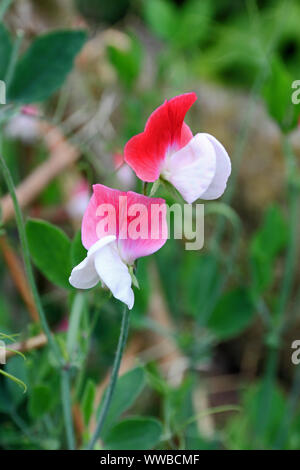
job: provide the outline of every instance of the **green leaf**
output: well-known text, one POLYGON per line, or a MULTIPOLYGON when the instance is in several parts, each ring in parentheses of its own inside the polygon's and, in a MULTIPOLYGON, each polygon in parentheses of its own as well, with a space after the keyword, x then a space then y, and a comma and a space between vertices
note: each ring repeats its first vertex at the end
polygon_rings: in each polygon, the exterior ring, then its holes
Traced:
POLYGON ((88 426, 91 417, 93 412, 94 407, 94 403, 96 392, 96 386, 94 382, 90 379, 89 379, 84 390, 81 406, 82 411, 85 425, 88 426))
POLYGON ((167 383, 166 379, 162 376, 161 372, 158 368, 157 364, 154 362, 150 362, 145 365, 145 369, 147 378, 147 384, 155 391, 159 394, 165 396, 165 397, 169 396, 171 389, 170 385, 167 383))
POLYGON ((151 28, 155 34, 164 39, 169 39, 173 37, 177 23, 177 11, 175 6, 168 1, 164 0, 153 0, 145 2, 145 16, 148 23, 151 28))
POLYGON ((89 21, 94 25, 97 24, 104 24, 102 23, 112 24, 121 19, 126 13, 128 9, 130 4, 130 0, 113 0, 115 1, 107 0, 75 0, 75 4, 81 14, 89 21))
POLYGON ((265 212, 263 221, 261 226, 254 236, 251 243, 251 253, 255 256, 264 253, 267 258, 272 259, 277 255, 284 246, 287 240, 288 231, 286 222, 282 214, 280 207, 276 205, 272 205, 265 212))
POLYGON ((118 74, 120 79, 127 88, 131 88, 134 84, 139 75, 141 63, 141 45, 135 37, 132 36, 129 50, 125 50, 119 49, 114 46, 108 46, 107 49, 108 57, 111 63, 115 68, 118 74))
POLYGON ((211 2, 204 0, 191 0, 180 7, 176 7, 169 0, 154 0, 145 3, 145 16, 147 21, 153 32, 163 39, 167 40, 178 48, 195 47, 201 38, 206 37, 207 33, 207 27, 211 18, 211 2))
POLYGON ((26 366, 23 358, 18 356, 10 358, 5 367, 5 372, 11 377, 18 379, 14 381, 9 380, 7 383, 7 389, 9 394, 10 400, 9 400, 12 406, 17 406, 23 401, 26 396, 23 391, 26 390, 26 385, 28 381, 26 366), (25 390, 24 387, 24 383, 25 385, 25 390))
POLYGON ((196 422, 197 416, 193 404, 193 393, 195 382, 194 378, 188 376, 176 389, 172 388, 166 396, 165 401, 165 415, 167 418, 167 428, 170 430, 174 437, 179 435, 184 436, 187 449, 200 449, 207 448, 208 444, 201 436, 196 422))
POLYGON ((40 384, 33 387, 29 396, 28 410, 32 418, 36 419, 41 417, 48 412, 49 412, 52 406, 52 393, 49 387, 42 384, 40 384))
POLYGON ((0 374, 1 374, 7 378, 7 379, 11 380, 15 383, 22 388, 24 393, 27 391, 27 387, 25 383, 16 377, 8 373, 1 369, 0 370, 0 374))
POLYGON ((79 264, 87 255, 87 250, 83 247, 81 239, 81 232, 79 229, 75 235, 72 242, 71 251, 71 259, 72 265, 73 267, 79 264))
POLYGON ((104 444, 106 449, 111 450, 147 450, 152 449, 160 442, 162 433, 162 425, 158 420, 148 417, 144 418, 140 417, 126 419, 114 426, 106 437, 104 444))
MULTIPOLYGON (((105 423, 101 436, 105 438, 107 433, 111 427, 123 413, 127 410, 132 406, 144 387, 145 383, 145 374, 142 368, 138 367, 130 371, 119 378, 111 404, 109 411, 107 415, 105 423)), ((100 411, 103 399, 99 408, 98 413, 100 411)))
MULTIPOLYGON (((11 411, 12 407, 12 403, 6 387, 5 386, 1 386, 0 391, 0 412, 5 414, 9 414, 11 411)), ((2 371, 3 373, 3 369, 0 369, 2 371)), ((1 434, 1 430, 0 432, 1 434)))
POLYGON ((179 48, 184 48, 195 47, 201 39, 207 37, 207 29, 211 18, 212 2, 205 0, 190 0, 179 9, 175 33, 172 39, 179 48))
POLYGON ((12 43, 11 38, 8 32, 5 27, 1 24, 0 25, 0 80, 4 80, 9 63, 12 51, 12 43))
POLYGON ((182 247, 179 245, 179 241, 172 238, 170 238, 163 248, 156 253, 155 256, 157 260, 157 264, 159 271, 160 279, 170 311, 176 316, 179 318, 182 313, 182 299, 181 294, 183 290, 182 288, 181 269, 184 257, 187 253, 183 253, 182 247), (181 293, 177 296, 174 296, 174 292, 181 293), (169 269, 171 265, 173 269, 169 269))
POLYGON ((8 99, 12 101, 23 103, 30 103, 45 100, 60 88, 72 68, 75 57, 82 47, 86 39, 86 34, 82 31, 69 31, 65 30, 52 32, 38 37, 31 45, 17 64, 11 84, 8 91, 8 99))
POLYGON ((229 449, 240 450, 265 449, 274 448, 279 429, 282 425, 283 421, 286 402, 286 398, 280 388, 274 383, 268 397, 268 405, 269 413, 264 431, 259 437, 256 430, 257 423, 258 425, 264 417, 261 416, 260 406, 261 394, 263 390, 263 383, 260 382, 254 385, 248 384, 243 393, 241 399, 241 412, 233 415, 227 421, 225 429, 229 449))
POLYGON ((70 253, 71 249, 71 242, 64 232, 55 226, 45 221, 34 219, 27 221, 26 230, 30 252, 34 262, 47 279, 59 286, 65 288, 72 288, 68 281, 71 271, 70 253))
POLYGON ((235 336, 242 332, 246 328, 247 328, 251 321, 255 312, 249 292, 244 288, 237 288, 224 294, 218 302, 207 323, 209 329, 220 339, 227 339, 235 336))
POLYGON ((183 260, 181 268, 182 298, 184 302, 186 312, 196 317, 196 315, 201 323, 201 316, 209 307, 212 298, 214 294, 220 278, 220 269, 216 257, 210 254, 201 254, 199 255, 192 251, 187 251, 183 260))
POLYGON ((41 193, 38 199, 39 203, 44 207, 49 206, 60 205, 62 200, 62 193, 60 183, 57 179, 52 181, 47 185, 47 186, 41 193))
POLYGON ((285 66, 278 58, 274 58, 271 64, 271 68, 269 76, 263 90, 263 94, 270 116, 275 120, 282 130, 286 132, 292 130, 297 126, 300 113, 300 105, 292 103, 292 88, 291 88, 293 80, 285 66))
POLYGON ((253 280, 253 284, 254 290, 258 293, 263 291, 271 285, 274 273, 273 266, 275 260, 277 256, 284 247, 286 245, 288 233, 286 221, 284 219, 280 207, 275 205, 273 205, 266 210, 261 226, 254 235, 250 244, 250 258, 253 280))

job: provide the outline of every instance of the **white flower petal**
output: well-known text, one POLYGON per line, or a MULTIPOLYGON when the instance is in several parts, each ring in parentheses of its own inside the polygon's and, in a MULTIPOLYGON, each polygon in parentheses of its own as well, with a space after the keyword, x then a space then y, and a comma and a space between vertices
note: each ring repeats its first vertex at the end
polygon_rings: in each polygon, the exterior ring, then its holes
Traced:
POLYGON ((107 236, 97 241, 90 249, 87 254, 87 256, 80 264, 73 268, 69 281, 72 286, 79 289, 88 289, 93 287, 100 281, 99 276, 95 268, 94 259, 97 252, 99 250, 104 246, 116 240, 116 236, 107 236))
POLYGON ((216 170, 216 154, 213 145, 205 134, 197 134, 191 139, 187 145, 169 157, 162 175, 175 186, 182 196, 188 203, 192 203, 200 197, 207 191, 214 178, 216 170))
POLYGON ((86 258, 78 265, 72 271, 69 281, 74 287, 84 289, 90 288, 94 286, 101 280, 104 285, 110 289, 115 298, 127 304, 128 308, 132 309, 134 302, 134 294, 131 287, 132 281, 127 265, 122 261, 117 247, 116 236, 112 235, 98 240, 89 250, 86 258))
POLYGON ((95 256, 95 267, 99 276, 104 284, 110 289, 114 297, 127 304, 128 308, 132 309, 134 302, 134 294, 131 287, 132 281, 128 268, 124 262, 122 261, 118 251, 116 243, 111 243, 98 250, 95 256))
POLYGON ((83 289, 88 289, 94 287, 99 281, 99 277, 94 265, 93 259, 86 257, 80 264, 73 268, 69 281, 72 286, 76 288, 83 289))
POLYGON ((114 235, 109 235, 107 236, 102 238, 92 245, 88 251, 88 252, 87 256, 89 257, 94 256, 97 252, 99 250, 105 246, 111 243, 116 240, 116 236, 114 235))
POLYGON ((216 138, 209 134, 200 134, 207 137, 214 147, 216 155, 216 171, 213 179, 207 190, 200 197, 207 200, 219 198, 224 192, 226 188, 227 181, 230 175, 231 171, 231 162, 229 157, 224 147, 216 138))

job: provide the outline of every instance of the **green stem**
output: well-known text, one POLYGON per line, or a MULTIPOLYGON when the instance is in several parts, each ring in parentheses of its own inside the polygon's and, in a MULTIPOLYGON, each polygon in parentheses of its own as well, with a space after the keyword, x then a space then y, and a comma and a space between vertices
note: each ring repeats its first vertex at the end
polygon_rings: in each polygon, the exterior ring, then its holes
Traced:
MULTIPOLYGON (((16 195, 14 184, 10 172, 1 153, 0 155, 0 166, 14 206, 16 221, 20 239, 22 250, 26 274, 31 288, 35 304, 37 308, 41 324, 48 341, 49 346, 59 366, 63 368, 65 364, 60 352, 59 348, 52 334, 47 321, 38 292, 34 277, 30 256, 23 217, 16 195)), ((72 441, 73 430, 72 417, 70 419, 71 407, 71 399, 70 392, 69 377, 66 378, 64 369, 62 369, 61 381, 62 397, 64 412, 65 424, 70 445, 74 442, 74 437, 72 441)))
POLYGON ((102 307, 108 299, 109 298, 107 298, 98 305, 97 313, 93 315, 92 321, 91 322, 88 328, 87 337, 88 339, 89 337, 89 342, 87 348, 86 354, 79 372, 75 386, 75 391, 74 393, 75 401, 78 401, 80 399, 80 395, 82 390, 86 372, 86 368, 85 365, 87 361, 90 344, 92 335, 97 323, 100 313, 100 307, 102 307))
POLYGON ((41 302, 36 285, 33 273, 25 228, 23 217, 16 195, 14 184, 10 172, 2 155, 0 153, 0 166, 14 206, 16 221, 22 249, 25 269, 39 315, 42 327, 47 337, 48 343, 56 359, 61 366, 62 360, 58 346, 54 339, 49 327, 41 302))
POLYGON ((147 192, 148 184, 149 183, 145 182, 143 184, 143 193, 146 197, 147 196, 147 192))
POLYGON ((96 428, 93 436, 88 446, 89 451, 93 449, 100 435, 108 412, 110 407, 113 395, 116 385, 120 366, 125 346, 127 339, 129 327, 129 311, 126 305, 124 308, 121 329, 117 349, 112 371, 107 391, 105 393, 104 401, 102 406, 101 411, 96 428))
POLYGON ((71 398, 70 400, 71 395, 70 386, 70 371, 65 368, 63 368, 61 372, 61 392, 63 412, 67 438, 68 446, 69 450, 75 450, 75 442, 73 424, 72 415, 71 398))

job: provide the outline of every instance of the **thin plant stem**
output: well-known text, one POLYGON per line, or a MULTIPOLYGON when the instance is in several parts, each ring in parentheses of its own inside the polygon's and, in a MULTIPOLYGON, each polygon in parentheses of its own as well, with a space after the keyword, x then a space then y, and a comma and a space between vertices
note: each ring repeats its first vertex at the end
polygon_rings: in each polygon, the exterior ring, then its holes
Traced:
POLYGON ((32 291, 33 296, 39 315, 42 327, 47 337, 48 343, 53 352, 58 363, 61 364, 61 355, 57 344, 54 339, 49 327, 41 302, 38 292, 33 273, 25 228, 23 217, 16 195, 14 184, 10 172, 2 155, 0 153, 0 166, 14 206, 17 227, 18 229, 23 256, 26 274, 32 291))
POLYGON ((147 192, 148 184, 149 183, 145 182, 143 184, 143 193, 146 197, 147 196, 147 192))
POLYGON ((100 435, 104 425, 107 414, 109 410, 115 389, 116 385, 121 362, 124 350, 128 335, 129 325, 129 321, 130 313, 126 305, 124 308, 121 329, 117 349, 112 371, 109 384, 106 392, 105 393, 104 400, 94 434, 88 446, 89 451, 93 449, 100 435))
POLYGON ((100 312, 100 307, 102 307, 108 299, 109 298, 107 298, 98 305, 97 311, 93 316, 92 320, 90 323, 87 334, 87 338, 89 338, 89 345, 88 343, 86 354, 79 372, 77 380, 75 386, 75 391, 74 393, 75 401, 79 400, 83 385, 84 379, 85 379, 86 369, 85 365, 87 361, 88 353, 90 346, 91 338, 96 325, 99 318, 100 312))
MULTIPOLYGON (((1 153, 0 155, 0 166, 14 206, 16 221, 20 239, 22 250, 26 274, 31 288, 34 300, 39 316, 43 330, 47 338, 49 346, 58 364, 62 369, 65 365, 58 346, 52 334, 47 321, 36 285, 30 258, 30 254, 26 234, 23 216, 16 195, 14 184, 10 172, 1 153)), ((72 444, 72 440, 71 435, 73 427, 71 412, 66 410, 71 410, 71 400, 69 378, 67 383, 63 368, 61 374, 61 382, 62 398, 64 409, 65 426, 69 442, 72 444)))
POLYGON ((72 415, 72 410, 70 396, 71 398, 70 383, 70 370, 63 368, 61 372, 61 392, 63 412, 67 438, 68 448, 70 450, 75 450, 75 442, 73 422, 72 415))

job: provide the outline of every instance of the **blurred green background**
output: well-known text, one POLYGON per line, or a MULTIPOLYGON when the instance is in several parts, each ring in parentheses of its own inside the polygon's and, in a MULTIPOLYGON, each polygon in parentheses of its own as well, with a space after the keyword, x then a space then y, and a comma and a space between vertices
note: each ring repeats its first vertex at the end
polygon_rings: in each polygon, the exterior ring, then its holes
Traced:
MULTIPOLYGON (((149 114, 167 98, 195 90, 199 98, 186 119, 193 132, 209 132, 221 141, 231 157, 233 171, 223 198, 205 204, 205 243, 202 251, 184 251, 184 240, 169 240, 159 252, 138 262, 137 276, 141 289, 135 291, 136 303, 132 312, 130 335, 118 388, 99 446, 105 449, 300 449, 300 365, 294 364, 300 344, 299 290, 300 104, 292 104, 293 82, 300 79, 300 3, 295 0, 217 0, 150 0, 60 0, 0 0, 0 80, 6 81, 7 105, 0 105, 1 150, 19 193, 27 223, 27 235, 40 295, 51 327, 63 356, 68 360, 72 389, 72 414, 78 448, 84 446, 92 433, 119 335, 121 306, 100 288, 77 294, 67 282, 71 268, 85 256, 80 241, 80 224, 90 185, 97 182, 125 190, 142 191, 141 183, 122 161, 122 146, 135 134, 142 131, 149 114)), ((0 376, 0 449, 65 449, 67 445, 61 408, 62 402, 57 365, 45 341, 24 273, 18 234, 4 179, 0 176, 2 216, 0 244, 0 338, 7 343, 9 356, 0 376)), ((162 186, 157 193, 171 204, 178 200, 162 186)))

